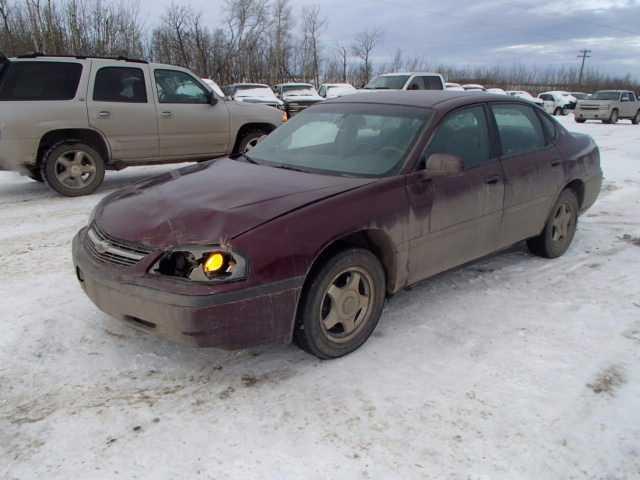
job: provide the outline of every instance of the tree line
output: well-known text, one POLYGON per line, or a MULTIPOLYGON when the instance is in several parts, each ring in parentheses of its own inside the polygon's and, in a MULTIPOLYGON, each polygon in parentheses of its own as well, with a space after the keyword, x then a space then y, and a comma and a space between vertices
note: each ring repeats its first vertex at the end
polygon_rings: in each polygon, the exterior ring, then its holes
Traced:
POLYGON ((324 40, 328 22, 319 5, 294 8, 291 0, 226 0, 219 25, 212 27, 205 23, 203 13, 184 3, 175 2, 166 7, 154 26, 145 27, 138 3, 133 2, 101 0, 0 0, 0 50, 8 56, 33 52, 102 56, 124 56, 184 66, 204 77, 209 77, 222 84, 246 81, 273 84, 295 80, 318 84, 324 81, 348 82, 361 87, 375 74, 393 71, 437 71, 452 81, 484 84, 511 89, 522 88, 537 91, 553 88, 572 90, 593 90, 603 88, 640 88, 637 82, 629 75, 622 78, 607 75, 594 69, 586 70, 582 85, 577 85, 578 67, 558 66, 536 67, 520 65, 511 66, 475 67, 432 64, 427 58, 405 57, 399 48, 391 61, 374 63, 375 54, 384 41, 384 30, 373 27, 356 33, 342 43, 332 45, 324 40))

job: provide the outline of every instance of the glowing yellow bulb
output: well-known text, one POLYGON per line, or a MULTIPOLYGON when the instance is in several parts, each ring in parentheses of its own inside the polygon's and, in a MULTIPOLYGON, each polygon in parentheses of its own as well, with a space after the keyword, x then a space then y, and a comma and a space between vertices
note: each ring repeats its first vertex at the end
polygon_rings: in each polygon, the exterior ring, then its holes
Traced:
POLYGON ((223 254, 218 252, 210 254, 204 264, 204 273, 214 273, 220 271, 223 267, 225 263, 225 258, 223 254))

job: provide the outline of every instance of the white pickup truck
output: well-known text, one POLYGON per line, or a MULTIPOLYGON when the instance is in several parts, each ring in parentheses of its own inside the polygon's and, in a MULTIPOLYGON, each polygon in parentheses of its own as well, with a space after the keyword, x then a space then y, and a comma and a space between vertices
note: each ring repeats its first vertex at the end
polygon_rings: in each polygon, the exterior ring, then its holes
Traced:
POLYGON ((578 101, 575 111, 575 120, 579 123, 583 123, 587 120, 600 120, 604 123, 611 124, 615 124, 618 120, 623 119, 631 120, 634 125, 640 124, 640 103, 634 92, 621 90, 605 90, 595 92, 590 98, 578 101))

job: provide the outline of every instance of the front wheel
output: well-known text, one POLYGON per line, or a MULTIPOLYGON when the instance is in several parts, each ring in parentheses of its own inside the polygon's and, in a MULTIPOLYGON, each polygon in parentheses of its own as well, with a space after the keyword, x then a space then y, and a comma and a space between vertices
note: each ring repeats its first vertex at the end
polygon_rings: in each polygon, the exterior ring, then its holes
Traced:
POLYGON ((576 122, 581 124, 586 122, 586 119, 580 118, 575 118, 575 120, 576 122))
POLYGON ((547 258, 556 258, 564 254, 568 249, 575 235, 577 226, 579 205, 576 195, 572 190, 567 189, 563 191, 553 208, 542 233, 536 237, 527 240, 527 244, 531 252, 539 256, 547 258))
POLYGON ((91 194, 101 185, 105 174, 105 166, 103 158, 95 149, 88 145, 80 143, 63 143, 55 146, 46 153, 41 166, 42 176, 47 184, 55 191, 65 196, 73 197, 91 194))
POLYGON ((562 109, 560 107, 556 107, 553 113, 554 116, 558 116, 562 115, 562 109))
POLYGON ((619 118, 619 114, 617 110, 613 110, 612 113, 611 113, 607 123, 611 124, 615 124, 617 123, 619 118))
POLYGON ((378 259, 369 250, 359 249, 350 249, 341 252, 330 259, 319 269, 305 289, 299 305, 297 323, 294 340, 303 349, 321 359, 337 358, 352 352, 362 345, 369 337, 377 325, 383 309, 386 293, 386 280, 384 271, 378 259))
POLYGON ((635 126, 636 125, 640 124, 640 111, 638 111, 634 117, 633 117, 632 122, 635 126))
POLYGON ((258 143, 264 139, 267 135, 264 131, 258 130, 248 131, 239 141, 236 153, 247 153, 251 151, 258 143))

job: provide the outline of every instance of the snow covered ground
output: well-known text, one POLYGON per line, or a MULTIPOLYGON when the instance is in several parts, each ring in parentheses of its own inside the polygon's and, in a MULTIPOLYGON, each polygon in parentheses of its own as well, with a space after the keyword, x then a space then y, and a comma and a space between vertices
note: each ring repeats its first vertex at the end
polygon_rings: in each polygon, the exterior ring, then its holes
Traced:
POLYGON ((599 202, 582 218, 574 244, 566 256, 552 262, 531 256, 521 246, 426 282, 391 299, 374 336, 356 353, 335 361, 321 362, 288 345, 233 352, 180 347, 136 332, 99 312, 82 293, 71 268, 70 244, 73 234, 84 224, 93 205, 112 189, 170 167, 134 168, 109 175, 99 194, 74 200, 56 196, 41 185, 8 172, 0 175, 0 479, 95 479, 118 478, 173 479, 415 479, 640 479, 640 128, 629 123, 576 125, 570 117, 561 119, 571 129, 593 134, 601 148, 606 181, 599 202))

